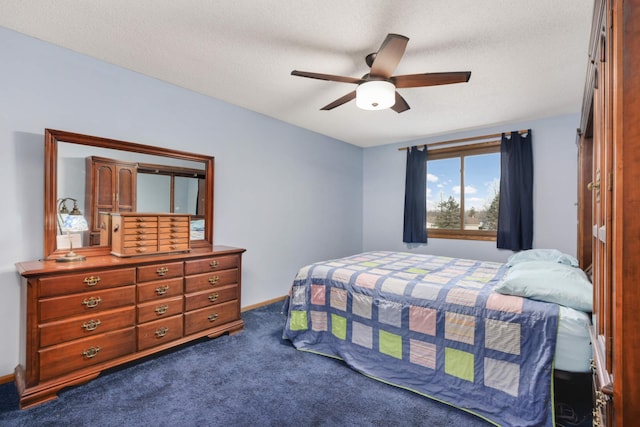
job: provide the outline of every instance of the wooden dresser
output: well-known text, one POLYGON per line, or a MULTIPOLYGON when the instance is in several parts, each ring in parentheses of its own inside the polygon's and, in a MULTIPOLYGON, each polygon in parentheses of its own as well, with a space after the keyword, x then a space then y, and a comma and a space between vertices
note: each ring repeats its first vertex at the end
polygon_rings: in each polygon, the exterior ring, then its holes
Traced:
POLYGON ((22 279, 22 299, 26 305, 22 340, 26 343, 15 374, 22 409, 54 398, 62 388, 83 383, 98 376, 102 371, 202 337, 213 337, 242 330, 244 324, 240 315, 241 275, 241 260, 244 249, 215 245, 213 249, 197 248, 188 253, 122 258, 111 255, 88 257, 86 261, 71 263, 58 263, 54 261, 33 261, 16 264, 22 279))

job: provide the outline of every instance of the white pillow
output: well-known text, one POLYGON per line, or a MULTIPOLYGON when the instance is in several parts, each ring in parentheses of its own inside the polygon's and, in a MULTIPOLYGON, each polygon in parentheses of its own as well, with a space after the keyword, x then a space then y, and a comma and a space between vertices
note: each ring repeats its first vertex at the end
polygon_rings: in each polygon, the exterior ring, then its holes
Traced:
POLYGON ((568 265, 550 261, 522 261, 512 266, 507 272, 506 277, 493 289, 497 292, 504 294, 526 297, 531 299, 555 303, 586 312, 591 312, 593 307, 593 287, 586 275, 581 269, 568 265))
POLYGON ((534 261, 546 261, 569 265, 575 267, 579 267, 579 263, 577 259, 572 256, 555 249, 531 249, 527 250, 521 251, 510 256, 506 264, 511 267, 521 262, 534 261))

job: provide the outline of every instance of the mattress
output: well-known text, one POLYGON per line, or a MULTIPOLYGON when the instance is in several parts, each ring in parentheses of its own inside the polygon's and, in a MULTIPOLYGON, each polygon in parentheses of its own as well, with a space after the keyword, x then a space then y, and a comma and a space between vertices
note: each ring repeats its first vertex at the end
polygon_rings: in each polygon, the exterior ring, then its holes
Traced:
POLYGON ((563 371, 584 373, 590 371, 590 363, 592 356, 592 351, 588 329, 590 324, 590 318, 588 314, 565 306, 560 306, 559 321, 554 364, 555 369, 563 371))

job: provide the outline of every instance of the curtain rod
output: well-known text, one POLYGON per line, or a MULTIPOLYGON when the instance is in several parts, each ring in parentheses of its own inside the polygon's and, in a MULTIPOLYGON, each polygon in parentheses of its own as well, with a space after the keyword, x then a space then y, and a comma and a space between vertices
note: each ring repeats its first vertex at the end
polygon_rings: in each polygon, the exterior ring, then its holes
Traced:
MULTIPOLYGON (((417 145, 417 148, 437 146, 442 145, 446 145, 461 142, 465 142, 477 140, 487 139, 501 137, 502 133, 498 133, 494 134, 484 135, 479 136, 463 138, 459 139, 445 141, 425 144, 417 145)), ((530 131, 527 129, 516 131, 520 134, 524 134, 530 131)), ((400 151, 406 150, 411 147, 403 147, 398 149, 400 151)), ((510 134, 512 132, 502 132, 510 134)))

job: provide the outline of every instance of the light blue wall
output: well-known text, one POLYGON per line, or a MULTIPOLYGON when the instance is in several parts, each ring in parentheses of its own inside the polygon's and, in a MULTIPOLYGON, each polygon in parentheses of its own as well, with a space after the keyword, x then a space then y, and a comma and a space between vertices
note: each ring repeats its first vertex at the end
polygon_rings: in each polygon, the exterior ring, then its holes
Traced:
POLYGON ((317 260, 342 256, 361 251, 362 241, 362 149, 180 88, 37 40, 0 27, 0 163, 1 201, 0 285, 3 291, 0 300, 0 376, 11 374, 18 362, 20 316, 24 315, 20 299, 19 279, 14 263, 43 257, 43 200, 44 128, 51 128, 165 147, 215 156, 214 243, 248 248, 243 259, 242 305, 246 306, 285 295, 299 267, 317 260))
POLYGON ((579 124, 579 114, 573 114, 546 119, 485 128, 471 132, 466 132, 367 149, 364 152, 364 181, 363 250, 394 250, 498 261, 505 261, 512 252, 507 250, 497 250, 494 242, 443 239, 429 239, 427 245, 409 245, 402 243, 404 191, 406 152, 397 150, 402 147, 521 129, 532 129, 534 164, 534 233, 533 246, 537 248, 556 248, 575 256, 577 236, 577 164, 576 129, 579 124))

